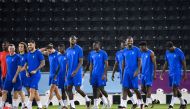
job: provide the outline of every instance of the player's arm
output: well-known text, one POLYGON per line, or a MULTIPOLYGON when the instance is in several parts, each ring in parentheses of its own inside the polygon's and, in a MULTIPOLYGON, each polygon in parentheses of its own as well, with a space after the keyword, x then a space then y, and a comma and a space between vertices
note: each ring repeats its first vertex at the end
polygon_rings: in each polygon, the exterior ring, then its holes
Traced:
POLYGON ((163 66, 163 69, 160 73, 160 80, 163 80, 163 72, 164 74, 167 68, 168 64, 168 63, 166 60, 163 66))
POLYGON ((156 79, 156 74, 157 66, 155 56, 153 51, 150 56, 151 56, 151 59, 154 65, 154 79, 156 79))
POLYGON ((186 60, 184 60, 186 59, 182 60, 182 64, 184 72, 183 73, 183 80, 187 80, 187 74, 186 70, 187 70, 186 64, 186 60))
POLYGON ((40 64, 35 70, 31 71, 31 74, 34 74, 39 70, 45 66, 45 60, 41 60, 40 63, 40 64))
POLYGON ((118 66, 118 62, 116 61, 113 68, 112 77, 112 81, 114 81, 114 77, 116 70, 118 66))
POLYGON ((90 64, 88 61, 87 63, 84 70, 84 74, 83 74, 84 76, 87 71, 88 71, 90 64))
POLYGON ((79 62, 77 67, 72 74, 72 77, 74 77, 81 67, 83 63, 83 58, 79 58, 79 62))
POLYGON ((16 73, 13 78, 12 82, 15 83, 18 76, 21 71, 22 67, 20 66, 18 66, 16 73))
POLYGON ((107 78, 107 74, 108 66, 108 60, 107 60, 103 63, 105 63, 104 74, 102 78, 104 80, 108 79, 107 78))
POLYGON ((135 73, 134 72, 134 77, 138 76, 139 71, 140 73, 141 67, 141 58, 138 58, 138 67, 135 73))
POLYGON ((90 75, 90 80, 89 81, 91 82, 92 71, 93 67, 92 63, 91 62, 89 67, 90 75))
POLYGON ((58 74, 60 69, 60 65, 59 63, 55 73, 54 78, 56 80, 58 74))
POLYGON ((125 59, 123 59, 122 64, 122 80, 123 78, 125 66, 125 59))

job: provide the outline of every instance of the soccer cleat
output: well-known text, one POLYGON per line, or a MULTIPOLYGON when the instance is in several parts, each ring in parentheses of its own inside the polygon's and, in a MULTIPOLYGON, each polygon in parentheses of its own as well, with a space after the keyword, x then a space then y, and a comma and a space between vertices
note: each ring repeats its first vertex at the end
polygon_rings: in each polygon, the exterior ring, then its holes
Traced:
POLYGON ((118 109, 126 109, 126 107, 122 106, 118 106, 118 109))
POLYGON ((169 105, 168 109, 173 109, 173 106, 169 105))
POLYGON ((76 109, 74 108, 73 108, 70 104, 70 109, 76 109))
POLYGON ((137 104, 133 104, 131 108, 132 109, 136 109, 137 108, 137 104))
POLYGON ((181 104, 179 109, 186 109, 187 107, 187 101, 184 99, 185 104, 183 105, 181 104))
POLYGON ((148 105, 145 105, 145 108, 148 108, 148 105))
POLYGON ((91 101, 86 101, 86 105, 87 109, 90 109, 91 103, 91 101))
POLYGON ((155 107, 153 106, 158 103, 158 100, 154 99, 152 102, 151 107, 151 108, 155 107))

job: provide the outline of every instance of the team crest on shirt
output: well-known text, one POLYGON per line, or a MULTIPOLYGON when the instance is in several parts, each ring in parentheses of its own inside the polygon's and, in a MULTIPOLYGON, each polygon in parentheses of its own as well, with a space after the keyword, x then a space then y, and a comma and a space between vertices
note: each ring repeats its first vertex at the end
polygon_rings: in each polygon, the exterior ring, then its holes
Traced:
POLYGON ((12 63, 14 60, 15 59, 12 59, 12 63))
POLYGON ((35 58, 34 54, 33 57, 34 58, 35 58))
POLYGON ((24 59, 25 58, 22 58, 22 62, 24 59))
POLYGON ((146 58, 148 58, 148 55, 146 55, 146 58))
POLYGON ((132 55, 134 55, 134 52, 132 52, 132 55))
POLYGON ((174 53, 174 58, 176 58, 176 55, 174 53))

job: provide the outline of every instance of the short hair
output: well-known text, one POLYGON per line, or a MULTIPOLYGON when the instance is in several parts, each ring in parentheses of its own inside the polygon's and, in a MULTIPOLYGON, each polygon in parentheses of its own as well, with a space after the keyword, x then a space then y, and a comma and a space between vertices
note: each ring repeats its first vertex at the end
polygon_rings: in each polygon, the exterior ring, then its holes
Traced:
POLYGON ((54 45, 51 43, 50 42, 47 46, 47 49, 53 49, 54 45))
POLYGON ((5 39, 2 43, 6 44, 7 42, 8 44, 10 43, 6 40, 5 39))
POLYGON ((169 48, 173 47, 174 45, 172 41, 168 41, 166 44, 166 47, 169 48))
POLYGON ((30 39, 28 43, 34 43, 35 45, 35 41, 32 39, 30 39))
POLYGON ((96 41, 93 43, 101 45, 100 41, 96 41))
POLYGON ((132 36, 128 36, 126 40, 129 39, 133 38, 132 39, 134 38, 132 36))
POLYGON ((139 46, 147 46, 147 42, 145 41, 141 41, 139 44, 139 46))
POLYGON ((26 43, 24 42, 22 42, 18 43, 24 45, 24 52, 27 53, 28 52, 28 48, 26 43))
POLYGON ((64 47, 65 49, 65 44, 59 44, 58 47, 64 47))
POLYGON ((7 45, 10 46, 15 46, 15 45, 11 43, 12 44, 7 45))
POLYGON ((75 39, 76 39, 77 41, 78 37, 74 35, 71 35, 69 39, 72 39, 70 38, 75 39))

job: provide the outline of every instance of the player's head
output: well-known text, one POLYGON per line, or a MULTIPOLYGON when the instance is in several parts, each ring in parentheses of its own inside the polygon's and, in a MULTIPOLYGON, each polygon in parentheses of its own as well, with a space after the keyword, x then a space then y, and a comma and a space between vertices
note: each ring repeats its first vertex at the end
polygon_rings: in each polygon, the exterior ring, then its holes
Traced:
POLYGON ((77 42, 78 37, 77 39, 77 37, 73 35, 73 37, 72 35, 69 39, 69 41, 71 45, 75 45, 77 42))
POLYGON ((120 48, 123 49, 125 48, 125 41, 122 41, 120 45, 120 48))
POLYGON ((170 52, 174 51, 174 46, 173 42, 169 41, 166 43, 166 49, 170 51, 170 52))
POLYGON ((145 41, 141 41, 139 44, 141 51, 145 51, 147 48, 147 42, 145 41))
POLYGON ((54 49, 54 45, 51 43, 50 42, 47 46, 47 50, 49 54, 53 53, 54 49))
POLYGON ((29 51, 33 51, 34 50, 36 45, 34 40, 30 40, 28 43, 28 49, 29 51))
POLYGON ((24 42, 20 42, 18 46, 18 49, 19 53, 27 53, 28 51, 27 44, 24 42))
POLYGON ((93 49, 95 50, 99 50, 100 48, 100 42, 99 41, 95 41, 93 44, 93 49))
POLYGON ((3 41, 2 45, 2 49, 3 51, 7 51, 8 50, 9 42, 7 41, 3 41))
POLYGON ((8 46, 8 50, 10 54, 13 54, 15 51, 15 45, 13 44, 9 44, 8 46))
POLYGON ((65 45, 63 44, 59 44, 58 47, 58 51, 62 53, 65 51, 65 45))
POLYGON ((126 43, 127 47, 131 48, 133 45, 133 37, 129 36, 131 37, 129 37, 126 39, 126 43))

